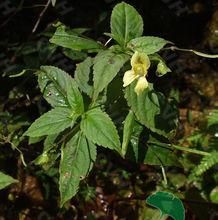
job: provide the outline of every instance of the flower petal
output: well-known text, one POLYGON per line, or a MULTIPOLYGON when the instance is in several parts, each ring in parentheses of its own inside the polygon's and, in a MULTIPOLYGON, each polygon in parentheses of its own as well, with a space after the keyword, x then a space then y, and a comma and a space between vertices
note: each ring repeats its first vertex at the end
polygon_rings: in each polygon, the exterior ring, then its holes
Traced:
POLYGON ((139 55, 140 55, 138 51, 135 51, 135 52, 132 57, 131 60, 131 64, 132 68, 135 64, 138 64, 139 55))
POLYGON ((132 70, 128 70, 130 71, 126 71, 123 78, 123 84, 124 82, 123 86, 125 87, 132 83, 137 77, 138 79, 138 76, 134 74, 134 71, 132 70))
POLYGON ((137 94, 138 95, 142 93, 148 86, 148 82, 146 78, 144 77, 140 77, 138 80, 137 85, 136 83, 135 89, 134 89, 137 94))
POLYGON ((147 54, 140 52, 136 51, 133 55, 131 59, 131 66, 133 67, 138 64, 139 64, 143 65, 146 70, 150 68, 151 62, 150 64, 150 60, 147 54))
POLYGON ((144 54, 146 53, 141 53, 140 58, 144 66, 146 66, 147 71, 150 67, 151 63, 149 58, 148 55, 144 54))

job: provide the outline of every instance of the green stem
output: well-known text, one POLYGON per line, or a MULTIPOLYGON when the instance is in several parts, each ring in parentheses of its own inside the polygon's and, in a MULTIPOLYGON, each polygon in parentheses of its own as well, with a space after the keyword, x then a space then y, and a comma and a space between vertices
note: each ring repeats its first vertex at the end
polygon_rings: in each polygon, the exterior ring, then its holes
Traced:
POLYGON ((168 183, 165 170, 163 166, 161 166, 162 173, 164 182, 164 185, 167 186, 168 184, 168 183))
POLYGON ((71 131, 70 130, 68 134, 67 132, 67 134, 63 136, 63 138, 58 141, 57 144, 58 146, 61 142, 65 142, 65 141, 70 135, 74 135, 79 129, 80 127, 80 123, 78 123, 71 131))
POLYGON ((207 156, 212 155, 210 153, 194 149, 191 149, 187 147, 183 147, 176 145, 171 145, 172 147, 178 150, 183 151, 190 153, 196 154, 204 156, 207 156))
POLYGON ((194 50, 190 49, 186 49, 180 48, 173 46, 172 45, 169 49, 173 50, 172 51, 176 50, 186 52, 191 52, 199 56, 207 58, 218 58, 218 54, 208 54, 194 50))

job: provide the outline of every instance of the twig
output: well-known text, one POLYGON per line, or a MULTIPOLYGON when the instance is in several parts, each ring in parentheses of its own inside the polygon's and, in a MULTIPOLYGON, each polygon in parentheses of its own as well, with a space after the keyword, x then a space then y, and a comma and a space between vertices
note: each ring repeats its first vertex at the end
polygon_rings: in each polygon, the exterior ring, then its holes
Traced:
POLYGON ((44 8, 41 12, 33 29, 32 32, 33 33, 36 31, 43 16, 47 10, 51 2, 51 0, 48 0, 47 3, 44 8))

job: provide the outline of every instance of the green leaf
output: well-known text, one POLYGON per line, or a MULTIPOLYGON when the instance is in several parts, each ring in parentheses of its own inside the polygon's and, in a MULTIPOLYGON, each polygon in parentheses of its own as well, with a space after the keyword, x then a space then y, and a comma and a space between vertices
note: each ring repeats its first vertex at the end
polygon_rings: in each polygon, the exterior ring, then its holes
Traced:
POLYGON ((10 185, 11 184, 18 182, 18 181, 13 178, 12 177, 1 172, 0 173, 0 190, 10 185))
POLYGON ((110 26, 111 24, 111 29, 112 37, 121 45, 125 47, 126 45, 130 40, 141 36, 143 32, 143 22, 142 18, 139 14, 135 9, 135 8, 130 5, 123 2, 118 4, 117 4, 114 8, 112 12, 110 26))
POLYGON ((216 125, 218 125, 218 110, 215 109, 209 113, 208 118, 208 127, 216 125))
POLYGON ((75 73, 75 79, 77 84, 82 91, 91 97, 93 91, 93 87, 88 83, 90 79, 89 78, 91 70, 92 64, 93 66, 93 62, 92 58, 89 57, 82 62, 78 64, 77 65, 75 73))
POLYGON ((129 56, 124 54, 116 54, 110 51, 104 51, 99 53, 96 57, 94 61, 94 87, 94 99, 96 99, 98 95, 102 90, 108 86, 108 85, 114 78, 120 70, 121 68, 129 58, 129 56))
POLYGON ((144 163, 147 164, 151 165, 170 166, 176 166, 181 167, 181 165, 178 160, 176 155, 173 151, 168 144, 164 143, 152 142, 148 142, 146 147, 147 147, 144 159, 144 163))
POLYGON ((138 120, 144 125, 152 131, 157 133, 166 137, 170 137, 173 133, 176 128, 178 117, 177 119, 178 114, 176 106, 172 102, 170 103, 167 101, 163 94, 157 92, 151 88, 149 88, 153 86, 150 83, 148 88, 139 95, 138 96, 134 90, 136 82, 132 82, 131 85, 126 88, 125 93, 125 97, 127 100, 128 104, 135 114, 138 120))
POLYGON ((24 134, 24 135, 32 137, 39 137, 45 135, 49 135, 59 133, 71 126, 72 126, 78 116, 73 113, 71 109, 63 107, 58 107, 54 109, 53 109, 48 112, 44 114, 34 122, 33 123, 24 134))
POLYGON ((171 42, 165 40, 165 39, 157 37, 149 36, 144 36, 142 37, 136 38, 132 40, 128 43, 128 48, 132 49, 134 51, 142 52, 147 54, 148 55, 155 53, 162 49, 166 44, 171 43, 171 42))
POLYGON ((126 155, 128 145, 131 138, 132 133, 134 128, 135 122, 135 117, 133 112, 131 111, 130 111, 127 116, 124 122, 123 133, 122 150, 122 155, 125 156, 125 153, 126 155))
POLYGON ((67 57, 74 61, 82 61, 86 59, 87 57, 87 53, 86 53, 82 51, 78 51, 65 48, 64 50, 63 48, 63 54, 67 57))
POLYGON ((151 132, 151 131, 144 129, 144 131, 142 126, 143 125, 141 125, 135 121, 134 126, 133 124, 132 132, 126 156, 127 158, 132 160, 138 163, 142 163, 150 165, 167 166, 173 166, 182 167, 181 163, 179 162, 174 150, 169 143, 165 143, 167 142, 166 138, 163 137, 151 132))
POLYGON ((37 143, 42 141, 45 137, 46 136, 43 136, 39 137, 29 137, 28 144, 29 145, 37 143))
MULTIPOLYGON (((138 162, 142 162, 144 161, 140 161, 141 155, 141 151, 140 147, 141 149, 140 142, 140 136, 143 130, 143 126, 137 122, 135 121, 131 136, 130 143, 129 148, 128 146, 128 151, 126 151, 131 153, 130 149, 131 151, 132 149, 133 155, 132 154, 130 158, 134 158, 134 161, 138 162)), ((127 155, 129 156, 128 153, 127 155)))
POLYGON ((161 213, 161 218, 163 215, 167 215, 171 217, 175 220, 185 220, 185 210, 183 205, 180 199, 173 194, 168 192, 157 192, 152 195, 148 197, 146 201, 147 203, 148 204, 154 207, 159 209, 161 213))
POLYGON ((63 25, 60 25, 50 40, 50 42, 59 46, 70 49, 75 50, 81 51, 82 50, 97 50, 102 48, 102 45, 98 43, 93 40, 86 38, 79 37, 75 32, 68 29, 63 25))
POLYGON ((51 134, 53 135, 49 135, 45 138, 43 146, 43 150, 42 154, 41 154, 33 161, 35 165, 39 165, 46 171, 50 169, 51 167, 55 165, 57 159, 60 155, 59 151, 58 153, 57 150, 57 145, 55 142, 59 134, 51 134))
POLYGON ((40 89, 43 94, 44 97, 47 101, 49 103, 54 107, 70 107, 78 114, 82 114, 84 106, 83 105, 83 99, 77 87, 76 83, 72 77, 65 72, 58 68, 51 66, 42 66, 40 71, 38 73, 38 81, 40 89))
POLYGON ((214 203, 218 204, 218 186, 216 186, 210 193, 210 200, 214 203))
POLYGON ((44 145, 43 151, 46 152, 47 152, 56 146, 55 141, 57 138, 59 134, 51 134, 53 135, 48 135, 44 141, 43 147, 44 145))
POLYGON ((200 164, 196 166, 195 167, 192 172, 190 176, 190 179, 192 179, 192 177, 201 176, 207 171, 213 167, 214 166, 218 164, 218 151, 212 151, 211 153, 206 156, 204 156, 200 162, 200 164))
POLYGON ((122 151, 122 155, 125 156, 126 156, 127 159, 130 159, 136 162, 143 162, 143 160, 140 160, 140 159, 142 155, 140 143, 140 136, 143 130, 143 126, 137 122, 134 114, 131 110, 125 119, 123 133, 122 151))
POLYGON ((60 166, 60 173, 59 188, 61 196, 61 207, 67 201, 73 197, 77 192, 79 188, 80 181, 84 179, 92 168, 93 163, 96 159, 96 146, 85 138, 85 137, 80 131, 66 144, 66 147, 62 149, 62 152, 60 166))
POLYGON ((83 118, 81 122, 81 129, 89 140, 103 147, 106 147, 117 151, 121 154, 120 142, 117 130, 110 117, 104 112, 103 112, 98 108, 94 108, 86 113, 83 118))

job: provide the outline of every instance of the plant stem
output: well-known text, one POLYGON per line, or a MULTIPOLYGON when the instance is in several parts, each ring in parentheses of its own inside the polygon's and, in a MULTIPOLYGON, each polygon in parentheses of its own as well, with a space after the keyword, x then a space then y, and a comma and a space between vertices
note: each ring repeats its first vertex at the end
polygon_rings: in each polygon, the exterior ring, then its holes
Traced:
POLYGON ((164 185, 167 186, 168 184, 168 183, 165 170, 163 166, 161 166, 162 173, 163 177, 164 185))
POLYGON ((57 143, 58 146, 60 143, 65 141, 69 136, 74 134, 75 133, 79 130, 80 124, 78 123, 71 131, 70 130, 68 134, 67 132, 67 134, 63 136, 64 137, 60 139, 57 143))
POLYGON ((48 0, 44 8, 41 12, 39 16, 37 21, 36 22, 34 27, 32 31, 32 33, 34 33, 38 27, 39 24, 43 16, 47 10, 51 2, 51 0, 48 0))
POLYGON ((183 147, 176 145, 171 145, 172 147, 178 150, 183 151, 190 153, 196 154, 204 156, 207 156, 212 155, 210 153, 194 149, 191 149, 187 147, 183 147))

